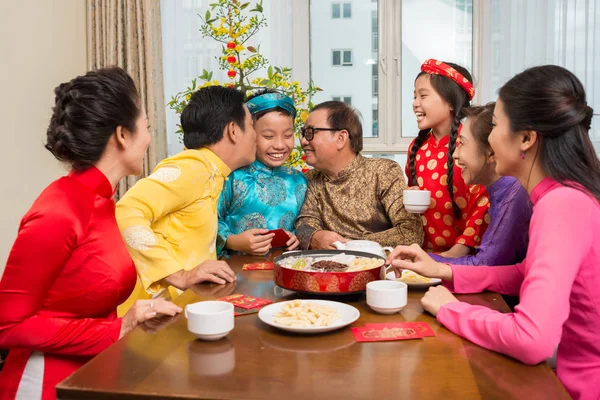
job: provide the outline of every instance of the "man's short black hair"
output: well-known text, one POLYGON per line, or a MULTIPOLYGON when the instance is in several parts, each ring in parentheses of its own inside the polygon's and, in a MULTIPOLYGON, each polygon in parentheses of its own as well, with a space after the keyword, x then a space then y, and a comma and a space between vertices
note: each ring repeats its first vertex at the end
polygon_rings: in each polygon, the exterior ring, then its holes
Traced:
POLYGON ((229 122, 234 122, 245 132, 245 96, 240 90, 219 86, 208 86, 193 93, 188 103, 181 114, 181 124, 184 144, 187 149, 196 149, 217 143, 223 139, 223 131, 229 122))

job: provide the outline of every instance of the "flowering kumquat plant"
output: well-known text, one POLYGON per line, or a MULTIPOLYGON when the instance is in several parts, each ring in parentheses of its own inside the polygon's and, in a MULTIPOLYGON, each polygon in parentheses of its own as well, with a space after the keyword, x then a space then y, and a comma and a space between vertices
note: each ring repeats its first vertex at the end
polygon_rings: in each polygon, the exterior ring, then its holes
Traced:
MULTIPOLYGON (((308 117, 309 110, 314 106, 311 100, 312 95, 321 90, 310 81, 306 88, 302 88, 299 82, 291 80, 291 68, 275 66, 270 66, 268 61, 260 52, 260 45, 254 46, 248 44, 251 38, 262 28, 267 26, 267 22, 263 12, 262 0, 255 3, 254 8, 248 9, 252 2, 241 2, 237 0, 221 0, 211 4, 209 9, 201 19, 203 24, 200 29, 203 37, 208 37, 222 44, 222 54, 217 58, 219 69, 226 70, 230 81, 222 83, 217 80, 213 80, 213 73, 204 69, 202 75, 192 80, 191 85, 185 90, 172 97, 168 104, 177 114, 181 113, 194 91, 207 86, 220 85, 236 88, 244 92, 248 95, 255 89, 264 88, 274 89, 291 97, 296 105, 297 115, 294 122, 296 139, 299 139, 299 131, 308 117), (267 68, 267 76, 253 76, 265 68, 267 68)), ((297 144, 284 165, 307 171, 301 147, 297 144)), ((181 126, 176 133, 182 134, 181 126)))

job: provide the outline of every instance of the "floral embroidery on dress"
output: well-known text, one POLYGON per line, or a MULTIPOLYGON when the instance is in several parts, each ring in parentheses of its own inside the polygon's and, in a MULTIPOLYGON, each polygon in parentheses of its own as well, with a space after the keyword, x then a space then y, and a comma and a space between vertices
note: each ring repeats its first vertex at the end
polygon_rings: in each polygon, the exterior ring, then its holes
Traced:
POLYGON ((133 227, 126 228, 123 232, 123 237, 127 245, 132 248, 139 251, 145 251, 156 245, 156 239, 153 232, 150 228, 143 226, 131 226, 133 227))
POLYGON ((256 187, 256 191, 261 201, 268 206, 276 206, 284 202, 286 198, 286 187, 285 182, 282 178, 274 176, 259 176, 256 178, 258 185, 256 187))
POLYGON ((298 184, 295 188, 295 195, 297 204, 301 206, 304 202, 305 197, 307 188, 307 184, 298 184))
POLYGON ((181 171, 178 166, 166 166, 158 169, 153 173, 149 177, 149 178, 165 183, 173 182, 179 178, 181 174, 181 171))
POLYGON ((267 229, 267 223, 263 215, 256 213, 250 213, 245 216, 239 220, 236 224, 236 228, 238 232, 242 232, 246 231, 250 229, 267 229))
POLYGON ((285 213, 284 213, 280 219, 279 224, 278 226, 282 229, 289 231, 292 231, 294 227, 295 218, 296 218, 295 214, 289 211, 285 213))

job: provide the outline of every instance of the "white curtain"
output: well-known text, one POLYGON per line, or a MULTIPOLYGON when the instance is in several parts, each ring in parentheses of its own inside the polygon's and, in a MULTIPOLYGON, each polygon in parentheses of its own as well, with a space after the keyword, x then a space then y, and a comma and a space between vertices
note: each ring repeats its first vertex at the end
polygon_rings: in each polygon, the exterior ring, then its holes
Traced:
POLYGON ((577 75, 586 89, 588 102, 597 115, 593 120, 590 135, 600 153, 600 0, 487 0, 482 3, 482 39, 480 45, 482 56, 478 76, 479 102, 484 103, 496 99, 498 89, 511 77, 529 67, 546 64, 555 64, 565 67, 577 75))

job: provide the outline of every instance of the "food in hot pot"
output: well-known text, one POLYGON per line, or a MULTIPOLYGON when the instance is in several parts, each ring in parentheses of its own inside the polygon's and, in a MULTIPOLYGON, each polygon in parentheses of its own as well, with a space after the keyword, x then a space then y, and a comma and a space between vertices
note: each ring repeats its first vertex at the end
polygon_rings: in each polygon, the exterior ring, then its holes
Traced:
POLYGON ((349 255, 343 253, 333 256, 308 256, 288 257, 279 261, 279 265, 285 268, 304 271, 315 272, 351 272, 367 270, 378 267, 384 264, 384 260, 380 258, 372 258, 349 255))

